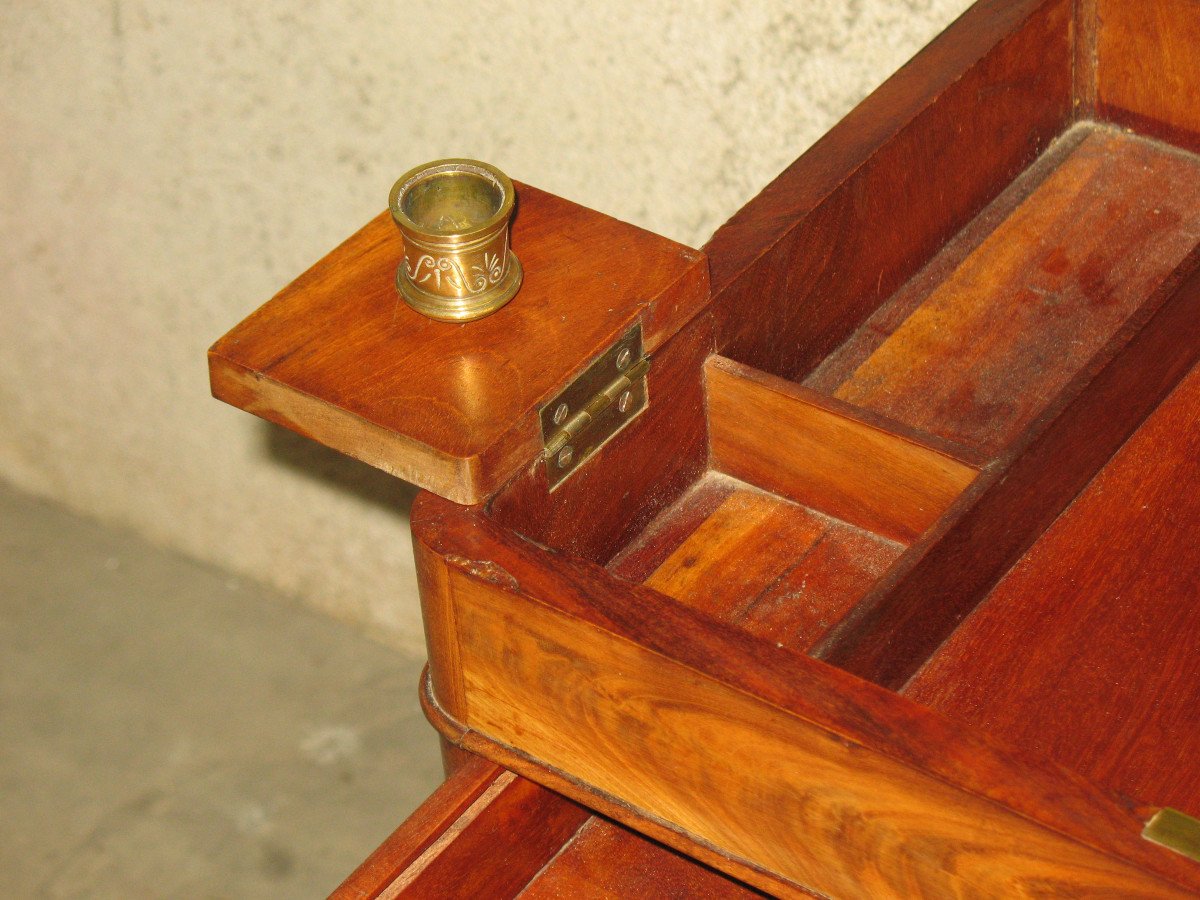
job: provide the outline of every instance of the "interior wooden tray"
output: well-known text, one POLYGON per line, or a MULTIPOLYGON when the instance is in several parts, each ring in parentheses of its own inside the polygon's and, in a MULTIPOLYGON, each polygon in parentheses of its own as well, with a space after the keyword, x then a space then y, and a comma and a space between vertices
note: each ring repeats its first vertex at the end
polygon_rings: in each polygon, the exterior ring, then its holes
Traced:
POLYGON ((648 412, 549 499, 537 464, 478 511, 424 498, 414 514, 432 648, 431 705, 446 734, 750 883, 778 893, 807 888, 842 897, 1109 891, 1122 896, 1165 896, 1200 891, 1200 866, 1141 838, 1146 819, 1166 805, 1200 815, 1200 792, 1186 762, 1200 746, 1200 541, 1200 448, 1191 425, 1200 412, 1200 75, 1200 2, 983 2, 736 216, 709 243, 714 303, 654 356, 648 412))

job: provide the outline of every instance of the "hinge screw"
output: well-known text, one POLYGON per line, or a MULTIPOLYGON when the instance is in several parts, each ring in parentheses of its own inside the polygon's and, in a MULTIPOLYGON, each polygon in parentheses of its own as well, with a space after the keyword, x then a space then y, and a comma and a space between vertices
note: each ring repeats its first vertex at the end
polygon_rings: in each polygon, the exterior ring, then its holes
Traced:
POLYGON ((557 458, 557 461, 559 468, 565 468, 570 465, 573 458, 573 447, 567 446, 560 451, 557 458))
POLYGON ((627 413, 632 403, 632 392, 626 390, 620 397, 617 404, 618 409, 620 413, 627 413))
POLYGON ((567 417, 569 411, 567 403, 560 403, 553 413, 553 421, 555 425, 561 425, 567 417))
POLYGON ((616 367, 618 371, 623 371, 629 366, 632 356, 630 349, 626 347, 620 350, 616 358, 616 367))

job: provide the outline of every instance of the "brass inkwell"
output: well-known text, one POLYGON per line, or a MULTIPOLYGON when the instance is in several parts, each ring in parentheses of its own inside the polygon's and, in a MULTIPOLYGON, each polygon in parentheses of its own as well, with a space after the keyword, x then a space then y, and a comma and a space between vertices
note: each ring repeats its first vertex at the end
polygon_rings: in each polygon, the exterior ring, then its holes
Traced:
POLYGON ((443 159, 411 169, 396 182, 390 193, 390 211, 403 236, 404 258, 397 272, 396 284, 405 301, 418 312, 441 321, 464 322, 484 317, 503 307, 517 292, 522 280, 522 268, 509 246, 511 220, 514 209, 514 190, 511 180, 495 166, 471 159, 443 159))

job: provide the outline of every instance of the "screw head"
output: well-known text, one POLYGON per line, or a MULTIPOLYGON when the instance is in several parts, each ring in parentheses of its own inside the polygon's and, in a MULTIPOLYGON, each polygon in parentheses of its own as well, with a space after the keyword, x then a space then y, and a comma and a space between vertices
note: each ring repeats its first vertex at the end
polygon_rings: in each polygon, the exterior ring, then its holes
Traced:
POLYGON ((627 347, 621 349, 618 353, 616 359, 616 367, 618 371, 623 371, 629 366, 632 357, 631 350, 627 347))
POLYGON ((557 463, 560 468, 565 468, 570 465, 573 458, 573 447, 567 446, 560 451, 557 458, 557 463))
POLYGON ((626 413, 632 405, 633 399, 631 390, 623 392, 618 401, 617 406, 619 412, 626 413))
POLYGON ((555 409, 552 417, 554 424, 561 425, 567 417, 569 411, 567 403, 560 403, 555 409))

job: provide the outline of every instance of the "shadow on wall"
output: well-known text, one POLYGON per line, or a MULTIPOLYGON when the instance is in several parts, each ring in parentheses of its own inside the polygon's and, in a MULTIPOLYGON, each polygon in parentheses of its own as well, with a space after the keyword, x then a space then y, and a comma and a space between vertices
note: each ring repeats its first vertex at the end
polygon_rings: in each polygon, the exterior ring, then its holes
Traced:
POLYGON ((419 488, 394 476, 324 446, 315 441, 268 422, 260 421, 267 457, 273 462, 281 464, 312 479, 326 483, 402 517, 407 522, 412 504, 419 488))

